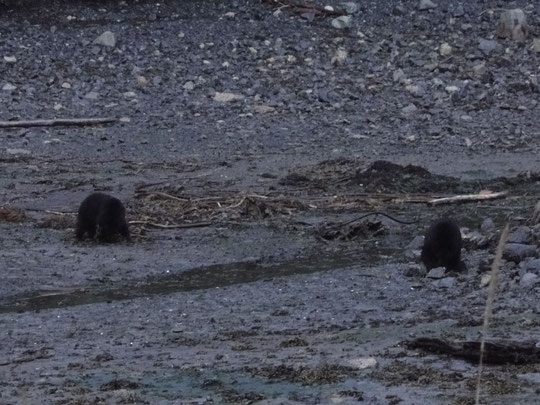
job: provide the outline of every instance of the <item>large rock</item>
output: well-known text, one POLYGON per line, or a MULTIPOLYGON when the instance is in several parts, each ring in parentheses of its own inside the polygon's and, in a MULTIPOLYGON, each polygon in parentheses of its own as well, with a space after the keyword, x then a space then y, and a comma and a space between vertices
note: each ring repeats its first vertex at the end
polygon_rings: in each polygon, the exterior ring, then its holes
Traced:
POLYGON ((515 263, 519 263, 528 257, 532 257, 536 256, 536 247, 531 245, 516 243, 507 243, 504 250, 503 257, 507 260, 512 261, 515 263))
POLYGON ((500 37, 514 40, 520 42, 524 42, 529 32, 529 28, 526 20, 526 16, 523 10, 519 9, 514 9, 512 10, 508 10, 502 13, 496 29, 496 35, 500 37))

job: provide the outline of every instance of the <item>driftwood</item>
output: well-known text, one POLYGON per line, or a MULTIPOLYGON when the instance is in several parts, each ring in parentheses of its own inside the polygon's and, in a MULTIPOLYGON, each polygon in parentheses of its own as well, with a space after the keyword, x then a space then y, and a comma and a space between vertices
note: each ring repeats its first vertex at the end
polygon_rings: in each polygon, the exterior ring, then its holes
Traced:
POLYGON ((311 13, 314 15, 341 16, 347 15, 346 11, 339 9, 326 9, 325 7, 315 4, 304 4, 286 0, 263 0, 272 5, 279 7, 279 9, 285 8, 289 8, 293 11, 299 13, 311 13))
POLYGON ((0 121, 0 128, 7 128, 22 127, 24 128, 42 126, 83 126, 101 124, 109 123, 117 121, 116 118, 75 118, 73 119, 60 119, 38 120, 9 121, 0 121))
MULTIPOLYGON (((485 342, 483 361, 486 364, 498 365, 505 364, 531 364, 540 363, 540 348, 536 346, 537 341, 499 340, 491 340, 485 342)), ((475 363, 479 362, 481 342, 477 341, 450 342, 442 339, 434 338, 418 338, 411 341, 404 342, 408 349, 418 349, 430 353, 443 354, 462 359, 475 363)))
POLYGON ((174 224, 170 225, 154 223, 149 221, 134 220, 128 222, 128 224, 149 226, 161 229, 179 229, 194 228, 211 226, 213 224, 210 222, 201 222, 189 224, 174 224))
POLYGON ((450 197, 438 198, 427 201, 428 204, 433 205, 450 204, 454 203, 478 201, 491 200, 500 198, 504 198, 508 193, 504 190, 503 192, 491 193, 492 192, 487 193, 471 194, 458 195, 450 197))

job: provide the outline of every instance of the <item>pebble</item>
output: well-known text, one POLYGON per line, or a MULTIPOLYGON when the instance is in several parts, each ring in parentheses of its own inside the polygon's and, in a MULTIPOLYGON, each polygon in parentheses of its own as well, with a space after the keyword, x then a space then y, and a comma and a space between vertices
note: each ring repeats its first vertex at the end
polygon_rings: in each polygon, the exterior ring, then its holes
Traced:
POLYGON ((427 275, 428 278, 436 279, 440 279, 443 277, 444 277, 446 270, 444 267, 438 267, 430 270, 427 275))
POLYGON ((15 63, 17 61, 16 57, 12 56, 4 56, 4 61, 8 63, 15 63))
POLYGON ((439 52, 441 56, 447 56, 451 54, 453 49, 452 48, 448 43, 442 43, 439 48, 439 52))
POLYGON ((432 283, 436 286, 440 288, 452 288, 456 286, 457 280, 455 277, 446 277, 439 280, 436 280, 432 283))
POLYGON ((222 102, 224 103, 233 101, 237 100, 241 100, 245 98, 243 95, 225 92, 216 92, 214 96, 214 101, 222 102))
POLYGON ((6 153, 12 155, 29 155, 31 152, 28 150, 24 149, 12 148, 8 148, 7 150, 6 148, 6 153))
POLYGON ((92 92, 87 93, 84 97, 85 98, 91 100, 95 100, 99 98, 99 94, 96 92, 90 91, 92 92))
POLYGON ((342 16, 332 19, 331 24, 334 28, 339 29, 345 29, 350 27, 352 23, 352 17, 350 16, 342 16))
POLYGON ((403 114, 408 115, 413 113, 417 111, 419 109, 412 103, 402 108, 401 110, 403 114))
POLYGON ((498 47, 498 42, 494 40, 491 40, 481 39, 480 38, 478 47, 480 51, 481 51, 487 56, 492 52, 498 47))
POLYGON ((485 218, 480 227, 480 230, 485 233, 491 233, 495 232, 496 228, 494 221, 490 218, 485 218))
POLYGON ((97 45, 100 45, 108 47, 115 47, 116 43, 116 39, 114 33, 110 31, 104 31, 100 36, 95 39, 93 43, 97 45))
POLYGON ((437 5, 433 2, 430 0, 420 0, 418 7, 419 10, 422 11, 432 9, 436 7, 437 5))
POLYGON ((2 88, 3 91, 12 91, 16 89, 17 88, 16 86, 9 83, 6 83, 2 88))
POLYGON ((195 84, 191 81, 187 81, 183 86, 184 89, 190 91, 194 89, 195 88, 195 84))
POLYGON ((409 277, 423 277, 426 275, 426 271, 424 267, 424 266, 416 264, 409 264, 405 270, 404 272, 404 276, 409 277))

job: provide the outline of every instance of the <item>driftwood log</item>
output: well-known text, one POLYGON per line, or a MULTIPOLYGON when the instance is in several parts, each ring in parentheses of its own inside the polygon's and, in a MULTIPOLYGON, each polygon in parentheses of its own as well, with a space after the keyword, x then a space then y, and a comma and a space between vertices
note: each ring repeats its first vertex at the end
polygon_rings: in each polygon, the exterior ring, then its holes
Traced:
MULTIPOLYGON (((501 340, 491 340, 485 342, 485 348, 483 360, 485 364, 499 365, 504 364, 529 364, 540 363, 540 347, 537 347, 537 341, 501 340)), ((448 355, 452 357, 460 358, 476 364, 480 358, 480 351, 481 341, 457 341, 451 342, 437 338, 424 338, 426 337, 404 342, 405 346, 410 349, 417 349, 425 352, 448 355)))
POLYGON ((7 128, 22 127, 24 128, 42 126, 82 126, 102 124, 118 121, 114 118, 74 118, 72 119, 55 119, 41 120, 7 121, 0 121, 0 128, 7 128))

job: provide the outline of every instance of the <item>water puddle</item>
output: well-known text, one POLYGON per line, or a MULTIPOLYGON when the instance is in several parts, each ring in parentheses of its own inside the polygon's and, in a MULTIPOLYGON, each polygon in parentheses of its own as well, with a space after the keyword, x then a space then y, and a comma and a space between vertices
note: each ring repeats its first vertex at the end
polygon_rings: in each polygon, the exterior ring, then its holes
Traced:
POLYGON ((285 263, 266 265, 251 261, 212 265, 196 268, 177 274, 170 274, 149 278, 145 280, 137 280, 110 288, 81 286, 52 292, 37 292, 8 298, 0 302, 0 313, 35 311, 45 309, 67 307, 86 304, 124 300, 140 297, 156 295, 165 295, 179 292, 213 288, 246 283, 278 277, 312 273, 353 266, 370 266, 388 257, 381 251, 374 252, 367 249, 354 252, 339 252, 323 255, 317 255, 296 259, 285 263))

